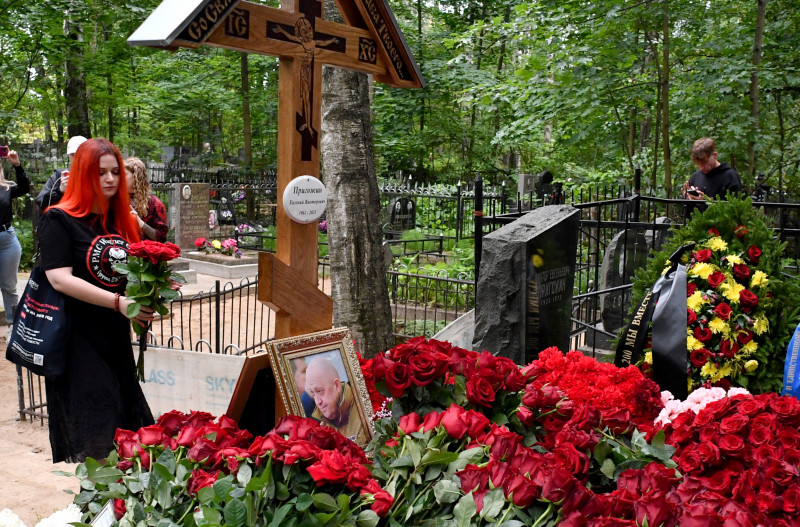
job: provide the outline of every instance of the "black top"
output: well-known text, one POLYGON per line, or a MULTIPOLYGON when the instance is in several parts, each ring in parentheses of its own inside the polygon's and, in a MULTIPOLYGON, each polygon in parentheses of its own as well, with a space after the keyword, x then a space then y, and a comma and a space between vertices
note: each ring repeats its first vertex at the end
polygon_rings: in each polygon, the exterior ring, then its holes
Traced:
MULTIPOLYGON (((67 365, 64 374, 56 380, 46 380, 51 447, 54 461, 82 462, 88 456, 98 459, 105 458, 113 447, 114 434, 117 428, 134 430, 153 423, 153 418, 137 379, 131 343, 129 319, 111 309, 91 304, 66 296, 66 308, 71 314, 72 327, 67 346, 67 365)), ((85 218, 73 218, 59 209, 52 209, 43 216, 38 227, 42 266, 47 270, 71 266, 73 275, 105 290, 124 293, 126 279, 113 270, 114 263, 127 263, 128 243, 120 235, 103 232, 98 216, 92 215, 85 218)))
POLYGON ((30 189, 30 182, 24 169, 20 166, 14 167, 16 178, 16 183, 10 180, 8 189, 0 186, 0 224, 5 225, 11 223, 13 217, 13 213, 11 205, 11 200, 24 195, 28 193, 30 189))
POLYGON ((725 199, 728 192, 739 192, 744 190, 738 173, 727 163, 720 163, 720 165, 710 171, 706 174, 699 170, 695 171, 689 178, 689 184, 701 190, 709 198, 717 198, 725 199))
POLYGON ((35 200, 39 208, 40 212, 43 212, 50 206, 58 203, 63 196, 60 190, 60 180, 62 172, 68 169, 56 169, 48 179, 44 186, 37 196, 35 200))

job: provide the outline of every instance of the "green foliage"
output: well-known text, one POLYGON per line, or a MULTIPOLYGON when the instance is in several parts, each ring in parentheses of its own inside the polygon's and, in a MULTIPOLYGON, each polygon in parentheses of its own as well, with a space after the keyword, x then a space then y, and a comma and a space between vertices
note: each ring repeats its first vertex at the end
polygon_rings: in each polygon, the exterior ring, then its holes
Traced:
POLYGON ((800 280, 782 274, 785 243, 778 240, 770 228, 770 221, 762 215, 761 210, 754 207, 750 198, 741 199, 733 197, 727 201, 714 201, 705 212, 695 210, 686 226, 671 229, 672 236, 661 251, 653 254, 646 268, 637 270, 634 282, 632 306, 638 306, 647 288, 651 287, 661 274, 670 255, 679 247, 687 243, 703 241, 709 238, 709 229, 715 228, 729 244, 729 252, 736 254, 746 254, 751 244, 759 247, 763 253, 757 267, 768 275, 770 289, 774 296, 773 302, 765 306, 770 328, 770 335, 753 356, 762 366, 738 381, 754 394, 781 390, 786 349, 794 330, 800 321, 800 310, 797 300, 800 296, 800 280), (746 226, 747 234, 740 239, 733 233, 740 224, 746 226))
POLYGON ((12 223, 18 239, 22 248, 22 254, 20 262, 20 270, 31 270, 35 264, 34 257, 34 232, 31 220, 14 219, 12 223))

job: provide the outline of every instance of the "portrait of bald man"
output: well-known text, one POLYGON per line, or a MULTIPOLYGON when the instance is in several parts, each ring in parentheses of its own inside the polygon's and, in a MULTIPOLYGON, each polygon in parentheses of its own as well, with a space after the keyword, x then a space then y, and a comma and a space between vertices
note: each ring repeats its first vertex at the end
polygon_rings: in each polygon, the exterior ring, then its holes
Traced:
POLYGON ((326 425, 334 428, 344 436, 362 446, 368 444, 369 438, 361 420, 360 414, 357 408, 353 411, 356 404, 355 394, 349 383, 340 379, 339 371, 334 363, 327 357, 316 357, 308 363, 305 379, 305 390, 314 399, 315 407, 311 417, 326 425))

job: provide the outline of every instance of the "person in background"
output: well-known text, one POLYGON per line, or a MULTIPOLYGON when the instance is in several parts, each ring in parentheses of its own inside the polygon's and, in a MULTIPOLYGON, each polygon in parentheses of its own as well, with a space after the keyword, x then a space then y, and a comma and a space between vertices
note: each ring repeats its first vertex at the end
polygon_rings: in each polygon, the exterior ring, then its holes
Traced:
POLYGON ((345 437, 355 442, 362 447, 368 443, 368 437, 360 419, 359 412, 353 410, 355 406, 355 395, 349 384, 340 380, 338 371, 332 361, 325 357, 316 357, 309 362, 306 374, 306 390, 314 399, 316 407, 311 417, 323 424, 334 428, 345 437))
POLYGON ((0 163, 0 289, 2 293, 6 321, 10 329, 19 300, 17 292, 17 277, 22 250, 12 223, 13 216, 12 205, 12 200, 28 193, 30 189, 30 182, 26 173, 21 164, 18 153, 4 145, 0 150, 0 158, 6 158, 14 168, 16 182, 6 180, 2 165, 0 163))
POLYGON ((144 162, 136 157, 128 157, 124 162, 127 183, 131 206, 131 213, 136 220, 143 234, 143 238, 160 242, 165 242, 168 234, 168 227, 165 207, 158 197, 152 194, 148 176, 144 162))
MULTIPOLYGON (((47 210, 40 221, 38 231, 41 250, 41 263, 52 286, 66 297, 66 311, 72 316, 65 371, 59 378, 45 380, 52 462, 82 462, 88 457, 104 459, 112 449, 117 428, 133 430, 153 424, 153 416, 137 380, 127 310, 132 301, 124 296, 126 278, 114 270, 114 264, 128 262, 128 243, 140 241, 140 229, 131 213, 122 156, 116 146, 104 139, 89 139, 78 148, 71 166, 69 184, 61 201, 47 210)), ((153 309, 144 307, 131 321, 145 326, 153 317, 153 309)))
POLYGON ((296 387, 300 395, 305 417, 311 417, 315 408, 315 404, 313 399, 306 391, 306 379, 307 365, 304 359, 302 357, 289 360, 295 381, 296 387))
MULTIPOLYGON (((59 202, 65 193, 69 176, 69 169, 56 169, 47 181, 35 200, 42 214, 50 206, 59 202)), ((73 136, 68 140, 67 147, 67 154, 71 164, 75 154, 79 146, 87 140, 84 136, 73 136)))
POLYGON ((705 209, 705 197, 726 199, 728 194, 742 191, 743 187, 738 173, 727 163, 719 163, 715 140, 707 137, 698 139, 693 145, 691 151, 691 159, 698 168, 683 185, 682 194, 685 199, 701 202, 701 210, 705 209))

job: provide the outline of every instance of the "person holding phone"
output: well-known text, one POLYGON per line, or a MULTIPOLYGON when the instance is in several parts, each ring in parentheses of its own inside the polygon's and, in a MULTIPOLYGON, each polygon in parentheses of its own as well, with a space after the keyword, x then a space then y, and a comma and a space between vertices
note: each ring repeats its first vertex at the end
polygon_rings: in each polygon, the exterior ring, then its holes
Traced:
POLYGON ((7 146, 0 146, 0 159, 9 161, 14 168, 16 182, 6 180, 2 164, 0 162, 0 286, 4 306, 6 323, 10 326, 13 322, 14 315, 19 299, 16 288, 17 284, 17 277, 22 251, 20 243, 16 235, 12 222, 13 217, 12 200, 28 193, 30 189, 30 182, 26 173, 21 164, 18 153, 7 146))
MULTIPOLYGON (((61 199, 65 193, 69 176, 69 169, 56 169, 47 181, 35 200, 39 208, 40 213, 43 213, 49 206, 57 204, 61 199)), ((67 154, 71 163, 79 146, 88 140, 82 136, 72 136, 67 143, 67 154)))
MULTIPOLYGON (((682 194, 685 199, 699 202, 695 205, 705 211, 705 197, 725 199, 728 194, 742 191, 743 187, 739 175, 729 164, 719 162, 717 149, 714 139, 706 137, 696 140, 691 150, 691 160, 698 168, 683 185, 682 194)), ((689 211, 696 207, 690 207, 689 211)))

